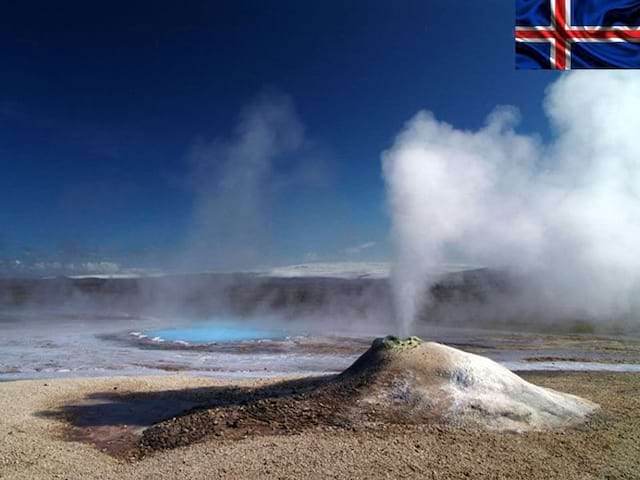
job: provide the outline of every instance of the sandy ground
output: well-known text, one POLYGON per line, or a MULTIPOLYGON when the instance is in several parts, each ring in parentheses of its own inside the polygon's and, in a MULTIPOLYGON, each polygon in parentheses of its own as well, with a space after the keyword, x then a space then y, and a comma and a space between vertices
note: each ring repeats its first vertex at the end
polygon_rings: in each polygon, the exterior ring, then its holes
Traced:
POLYGON ((118 442, 130 441, 142 427, 211 399, 222 392, 241 395, 267 382, 253 381, 234 382, 184 376, 47 380, 0 383, 0 479, 60 479, 287 478, 386 478, 621 479, 640 479, 640 374, 583 372, 579 373, 531 373, 522 376, 534 383, 582 396, 601 404, 601 412, 586 424, 576 429, 549 432, 499 433, 437 425, 409 427, 389 426, 375 430, 311 429, 288 435, 262 435, 236 439, 221 437, 179 448, 159 451, 138 460, 106 453, 103 448, 117 454, 118 442))

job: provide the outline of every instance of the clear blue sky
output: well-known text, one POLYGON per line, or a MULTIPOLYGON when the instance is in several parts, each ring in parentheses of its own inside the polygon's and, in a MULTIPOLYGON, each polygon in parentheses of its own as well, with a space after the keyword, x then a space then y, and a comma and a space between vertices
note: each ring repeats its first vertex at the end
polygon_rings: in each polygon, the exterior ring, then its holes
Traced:
POLYGON ((0 19, 0 259, 23 254, 27 250, 48 258, 100 255, 129 263, 160 261, 165 252, 176 251, 184 241, 193 208, 193 192, 184 184, 188 171, 187 153, 197 139, 225 138, 232 131, 239 110, 267 88, 290 94, 310 138, 320 146, 331 169, 327 186, 296 198, 280 198, 269 214, 279 233, 273 237, 274 258, 284 262, 301 260, 306 252, 318 252, 323 258, 338 257, 345 248, 371 241, 379 242, 368 255, 384 258, 388 253, 388 223, 384 210, 384 185, 381 178, 380 155, 408 119, 420 109, 432 110, 437 117, 463 128, 477 128, 496 104, 514 104, 523 111, 522 131, 548 134, 541 103, 545 87, 557 76, 552 71, 514 71, 513 2, 509 0, 427 1, 240 1, 40 1, 7 2, 0 19), (151 249, 158 254, 151 260, 143 253, 151 249))

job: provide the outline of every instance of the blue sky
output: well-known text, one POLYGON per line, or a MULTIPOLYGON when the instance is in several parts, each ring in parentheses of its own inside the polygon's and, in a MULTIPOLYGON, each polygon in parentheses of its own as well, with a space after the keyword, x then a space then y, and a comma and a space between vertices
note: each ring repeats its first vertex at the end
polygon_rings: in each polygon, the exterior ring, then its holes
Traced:
POLYGON ((323 182, 309 189, 289 189, 275 199, 268 213, 272 234, 269 261, 283 263, 312 258, 388 258, 389 250, 380 157, 404 123, 420 109, 432 110, 438 118, 462 128, 477 128, 497 104, 513 104, 523 111, 522 131, 549 135, 541 103, 546 86, 557 77, 552 71, 514 71, 512 1, 404 1, 302 2, 298 1, 84 2, 22 1, 5 5, 0 22, 0 259, 29 255, 50 259, 108 258, 131 264, 160 264, 183 247, 193 215, 194 193, 189 185, 189 152, 197 142, 230 137, 240 110, 267 89, 289 94, 323 168, 323 182), (351 248, 369 242, 377 243, 356 255, 351 248))

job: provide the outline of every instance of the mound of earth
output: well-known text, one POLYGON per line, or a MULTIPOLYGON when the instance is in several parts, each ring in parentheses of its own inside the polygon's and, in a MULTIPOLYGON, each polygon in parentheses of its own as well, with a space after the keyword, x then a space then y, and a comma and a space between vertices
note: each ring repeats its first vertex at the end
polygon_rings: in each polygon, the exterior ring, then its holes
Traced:
POLYGON ((196 410, 150 427, 143 434, 140 445, 142 452, 185 445, 210 437, 236 439, 258 434, 292 434, 309 428, 330 429, 376 429, 386 425, 431 424, 515 431, 538 430, 571 426, 582 422, 599 407, 588 400, 533 385, 490 359, 432 342, 424 342, 415 336, 404 339, 387 337, 374 340, 370 349, 340 375, 311 383, 306 388, 299 382, 288 390, 285 383, 282 389, 270 396, 258 395, 240 402, 220 403, 216 406, 196 410))
POLYGON ((493 429, 518 431, 561 427, 580 423, 598 407, 588 400, 533 385, 491 359, 432 342, 423 342, 414 336, 406 340, 388 337, 375 341, 372 347, 339 377, 339 381, 360 384, 358 400, 353 405, 362 410, 373 409, 389 421, 401 420, 411 423, 430 420, 458 424, 474 424, 493 429))

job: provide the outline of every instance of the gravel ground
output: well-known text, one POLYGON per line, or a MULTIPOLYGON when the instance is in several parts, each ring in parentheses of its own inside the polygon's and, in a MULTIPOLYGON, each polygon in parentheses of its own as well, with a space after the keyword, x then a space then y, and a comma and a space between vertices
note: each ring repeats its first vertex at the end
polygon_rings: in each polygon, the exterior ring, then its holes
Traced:
POLYGON ((163 377, 73 379, 0 383, 0 479, 92 479, 331 478, 395 478, 610 479, 640 479, 640 374, 584 372, 576 373, 523 373, 525 379, 537 384, 584 397, 601 404, 601 412, 579 428, 553 432, 501 433, 439 425, 417 426, 383 425, 376 429, 348 429, 326 426, 295 430, 286 434, 261 431, 255 435, 211 436, 191 445, 155 451, 139 459, 130 459, 125 446, 137 441, 142 427, 225 395, 240 399, 276 381, 248 381, 234 382, 176 375, 163 377))

